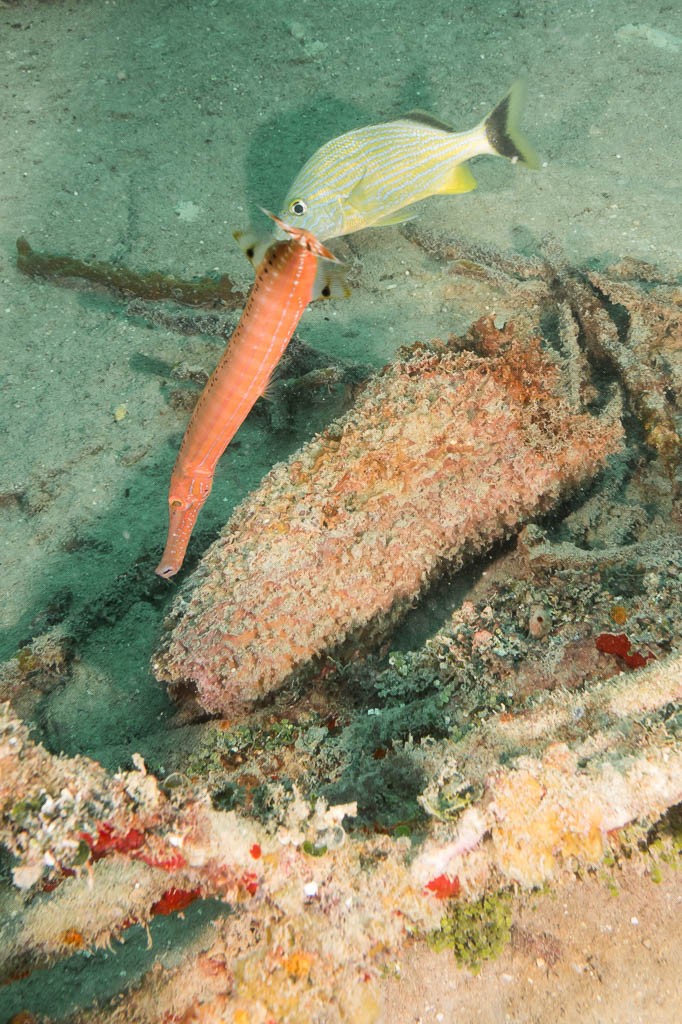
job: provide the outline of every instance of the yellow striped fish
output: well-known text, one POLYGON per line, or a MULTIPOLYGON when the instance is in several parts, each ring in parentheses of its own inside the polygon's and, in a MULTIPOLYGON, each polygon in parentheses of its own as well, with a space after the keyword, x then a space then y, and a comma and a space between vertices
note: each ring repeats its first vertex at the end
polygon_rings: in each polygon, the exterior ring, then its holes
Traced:
POLYGON ((328 239, 368 227, 400 223, 412 215, 407 206, 433 195, 463 193, 476 188, 476 181, 465 161, 483 154, 499 155, 536 169, 540 164, 533 149, 520 132, 519 119, 525 93, 523 82, 517 81, 505 97, 476 128, 459 133, 427 114, 415 112, 397 120, 353 130, 324 144, 304 166, 287 194, 281 214, 283 219, 314 234, 319 239, 328 239))

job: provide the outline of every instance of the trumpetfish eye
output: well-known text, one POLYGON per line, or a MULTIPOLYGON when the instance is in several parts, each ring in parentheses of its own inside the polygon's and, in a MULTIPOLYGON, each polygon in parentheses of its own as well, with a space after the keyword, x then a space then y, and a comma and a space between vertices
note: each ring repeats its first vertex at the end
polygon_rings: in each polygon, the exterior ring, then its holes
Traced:
POLYGON ((289 212, 298 216, 304 215, 307 211, 307 205, 304 200, 300 199, 296 199, 291 202, 289 206, 289 212))

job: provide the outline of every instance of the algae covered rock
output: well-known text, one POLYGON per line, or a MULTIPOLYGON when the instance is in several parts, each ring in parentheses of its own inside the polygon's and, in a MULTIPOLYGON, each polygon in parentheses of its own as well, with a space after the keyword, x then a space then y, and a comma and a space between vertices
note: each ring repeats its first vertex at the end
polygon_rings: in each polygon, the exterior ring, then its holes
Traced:
POLYGON ((576 407, 571 386, 563 380, 560 361, 544 352, 531 325, 498 329, 487 319, 475 324, 467 338, 446 345, 414 346, 370 381, 354 407, 284 463, 274 467, 257 490, 240 505, 176 600, 154 667, 156 675, 176 690, 191 688, 207 712, 231 714, 241 713, 297 675, 313 673, 327 655, 335 658, 380 640, 445 567, 455 568, 555 505, 559 499, 591 478, 620 443, 623 429, 613 407, 596 416, 576 407))

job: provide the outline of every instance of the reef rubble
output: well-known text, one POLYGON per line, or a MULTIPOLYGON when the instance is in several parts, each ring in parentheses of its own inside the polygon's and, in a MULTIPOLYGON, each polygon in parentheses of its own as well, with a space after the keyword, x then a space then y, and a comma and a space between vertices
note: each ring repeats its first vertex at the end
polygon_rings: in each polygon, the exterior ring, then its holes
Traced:
MULTIPOLYGON (((507 318, 477 322, 464 338, 413 346, 364 386, 353 409, 270 474, 240 509, 176 597, 156 669, 180 698, 188 684, 203 705, 200 723, 162 722, 175 752, 157 776, 136 753, 128 770, 111 773, 90 757, 56 755, 35 739, 21 717, 39 720, 42 696, 92 671, 78 656, 94 620, 61 623, 36 636, 0 668, 0 808, 0 843, 8 854, 0 901, 0 978, 9 984, 59 960, 124 941, 130 929, 211 899, 213 920, 177 934, 172 964, 159 953, 151 969, 118 983, 118 996, 75 1013, 68 1024, 135 1020, 141 1024, 201 1021, 309 1024, 324 1006, 325 1024, 374 1024, 382 1019, 383 979, 412 942, 448 935, 456 908, 589 875, 611 887, 624 861, 654 881, 679 858, 682 791, 680 622, 682 618, 680 523, 681 299, 678 285, 639 263, 584 274, 547 259, 521 260, 422 235, 411 227, 409 237, 449 270, 436 278, 444 288, 503 296, 507 318), (485 552, 485 568, 414 649, 389 651, 391 628, 439 575, 485 552), (294 679, 289 702, 275 691, 294 679), (229 717, 205 721, 205 710, 229 717)), ((107 622, 121 614, 118 602, 108 602, 107 622)))
POLYGON ((619 675, 586 693, 548 692, 521 714, 498 713, 463 739, 419 744, 411 750, 431 779, 420 798, 432 822, 428 833, 415 848, 409 836, 346 834, 357 807, 307 801, 294 792, 267 826, 235 811, 214 811, 196 786, 179 787, 170 797, 139 760, 135 770, 112 777, 88 759, 56 757, 31 740, 26 729, 4 704, 0 721, 0 840, 15 856, 14 879, 27 895, 3 896, 0 973, 5 980, 74 951, 109 944, 129 927, 211 895, 229 902, 227 912, 196 935, 174 968, 154 967, 124 999, 77 1015, 80 1024, 134 1019, 142 1024, 197 1020, 310 1021, 321 1004, 330 1023, 369 1024, 380 1019, 380 996, 375 984, 385 962, 408 937, 437 930, 447 904, 509 886, 536 887, 618 855, 627 826, 648 827, 682 798, 682 753, 666 723, 668 709, 682 698, 682 663, 679 656, 651 664, 633 676, 619 675), (580 720, 600 723, 580 738, 580 720))

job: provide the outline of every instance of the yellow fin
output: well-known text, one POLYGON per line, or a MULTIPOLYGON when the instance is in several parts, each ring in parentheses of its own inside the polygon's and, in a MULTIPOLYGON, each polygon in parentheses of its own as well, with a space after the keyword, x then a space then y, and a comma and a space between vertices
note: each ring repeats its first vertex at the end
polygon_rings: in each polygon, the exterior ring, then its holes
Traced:
POLYGON ((365 174, 363 174, 346 198, 345 202, 353 207, 363 215, 373 209, 377 202, 368 197, 365 185, 365 174))
POLYGON ((438 191, 442 194, 456 194, 465 193, 474 190, 477 186, 477 182, 472 173, 467 163, 461 163, 455 166, 438 191))

